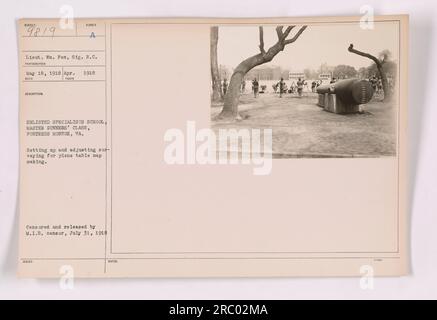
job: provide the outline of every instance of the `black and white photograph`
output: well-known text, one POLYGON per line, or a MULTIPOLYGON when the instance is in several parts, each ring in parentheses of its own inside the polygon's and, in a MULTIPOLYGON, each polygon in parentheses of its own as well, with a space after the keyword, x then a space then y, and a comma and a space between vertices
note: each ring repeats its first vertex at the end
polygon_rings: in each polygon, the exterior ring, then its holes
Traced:
POLYGON ((363 157, 396 157, 397 147, 398 84, 399 62, 399 21, 375 21, 370 24, 365 22, 331 22, 294 25, 271 25, 247 26, 231 25, 211 27, 211 127, 217 131, 221 129, 261 129, 270 128, 272 132, 272 158, 340 158, 363 157))

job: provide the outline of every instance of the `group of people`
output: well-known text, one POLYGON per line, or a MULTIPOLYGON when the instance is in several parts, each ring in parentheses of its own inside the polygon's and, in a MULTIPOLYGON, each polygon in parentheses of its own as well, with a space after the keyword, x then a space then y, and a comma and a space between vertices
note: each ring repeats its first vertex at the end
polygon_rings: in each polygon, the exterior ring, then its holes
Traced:
POLYGON ((314 94, 315 93, 318 87, 322 84, 322 80, 314 80, 315 81, 312 81, 311 86, 311 90, 314 94))
MULTIPOLYGON (((259 94, 259 92, 260 86, 258 81, 256 78, 252 80, 252 91, 254 94, 255 99, 259 94)), ((226 78, 225 78, 221 84, 221 89, 224 97, 226 95, 228 87, 228 82, 226 78)), ((240 89, 241 93, 245 93, 246 88, 246 84, 245 80, 242 80, 240 87, 240 89)))
MULTIPOLYGON (((272 85, 274 92, 277 93, 279 92, 280 97, 282 97, 284 93, 298 93, 299 96, 302 96, 303 91, 304 87, 307 87, 307 82, 300 78, 296 82, 292 82, 289 89, 283 78, 282 77, 278 83, 272 85)), ((255 98, 258 97, 260 92, 262 93, 266 90, 266 86, 261 86, 256 78, 254 78, 251 83, 252 83, 252 91, 255 98), (261 87, 261 92, 260 90, 261 87)), ((245 93, 246 83, 244 79, 241 83, 240 89, 241 93, 245 93)), ((227 86, 227 81, 226 78, 223 82, 222 87, 223 93, 226 94, 227 86)), ((313 92, 315 92, 316 85, 314 85, 313 92)), ((321 82, 316 84, 319 86, 321 82)))
MULTIPOLYGON (((260 86, 258 80, 256 78, 252 80, 252 91, 253 93, 255 98, 258 96, 260 91, 259 92, 260 86)), ((221 84, 221 89, 223 96, 225 96, 227 92, 229 84, 228 83, 227 79, 225 78, 221 84)), ((245 90, 246 84, 245 80, 242 80, 240 87, 240 89, 241 93, 245 93, 245 90)), ((265 90, 266 86, 261 86, 263 89, 264 90, 265 90)))
MULTIPOLYGON (((279 92, 279 96, 282 97, 284 93, 296 93, 300 96, 302 96, 303 90, 305 87, 308 88, 308 84, 304 79, 298 78, 297 82, 294 81, 291 83, 289 88, 282 77, 279 82, 272 85, 272 87, 275 93, 279 92)), ((267 86, 261 86, 255 77, 252 81, 252 91, 255 98, 258 97, 260 92, 264 92, 267 86)), ((223 96, 226 95, 229 85, 226 77, 221 84, 221 89, 223 96)), ((316 92, 317 87, 321 85, 323 81, 320 80, 316 81, 312 81, 311 86, 311 91, 316 92)), ((242 80, 240 87, 240 92, 245 94, 246 88, 246 81, 242 80)), ((331 79, 331 83, 335 82, 335 78, 331 79)))
POLYGON ((279 82, 275 84, 272 85, 274 92, 277 93, 279 89, 279 96, 282 97, 284 93, 296 93, 300 96, 302 96, 303 91, 304 87, 307 87, 307 83, 304 79, 298 78, 297 82, 293 81, 290 86, 289 89, 283 78, 281 78, 279 82))
POLYGON ((373 76, 369 78, 369 82, 370 82, 375 93, 379 94, 383 90, 382 79, 377 77, 374 74, 373 76))
MULTIPOLYGON (((368 79, 371 84, 375 93, 378 94, 382 94, 383 92, 383 86, 382 79, 374 75, 368 79)), ((387 78, 388 89, 392 91, 394 90, 394 82, 392 78, 387 78)))
MULTIPOLYGON (((279 97, 282 97, 286 93, 296 93, 300 96, 302 96, 303 90, 305 87, 308 88, 307 82, 303 79, 299 78, 297 82, 293 81, 289 88, 283 78, 281 78, 280 81, 272 85, 272 87, 275 93, 279 93, 279 97)), ((368 79, 377 95, 383 93, 383 88, 382 79, 374 75, 368 79)), ((261 86, 255 77, 252 81, 252 91, 256 99, 259 95, 261 87, 261 93, 266 90, 266 86, 261 86)), ((318 87, 322 84, 322 80, 315 80, 311 82, 311 92, 315 93, 318 87)), ((226 95, 229 85, 226 77, 221 84, 221 89, 223 96, 226 95)), ((242 80, 240 88, 241 93, 245 93, 246 89, 246 81, 242 80)), ((388 80, 389 89, 393 90, 394 85, 394 81, 389 77, 388 80)), ((334 83, 338 80, 334 77, 330 80, 330 84, 334 83)))

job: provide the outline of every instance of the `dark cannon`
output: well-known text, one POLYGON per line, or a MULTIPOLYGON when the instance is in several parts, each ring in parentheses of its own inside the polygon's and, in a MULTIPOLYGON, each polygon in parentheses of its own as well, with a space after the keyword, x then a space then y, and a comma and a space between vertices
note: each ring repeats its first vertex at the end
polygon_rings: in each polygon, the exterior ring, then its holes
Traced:
POLYGON ((339 81, 335 83, 327 85, 322 85, 317 88, 318 98, 318 106, 322 107, 326 110, 335 113, 343 114, 360 112, 360 105, 368 103, 372 98, 374 91, 369 81, 354 78, 339 81))

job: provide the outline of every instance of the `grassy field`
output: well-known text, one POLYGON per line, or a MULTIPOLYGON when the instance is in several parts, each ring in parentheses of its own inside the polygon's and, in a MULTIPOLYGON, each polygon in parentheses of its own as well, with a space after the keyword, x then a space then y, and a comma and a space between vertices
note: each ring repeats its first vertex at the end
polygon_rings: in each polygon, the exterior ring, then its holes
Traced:
POLYGON ((363 113, 358 114, 342 115, 330 113, 317 106, 317 94, 311 93, 305 93, 303 97, 288 94, 280 99, 278 94, 266 93, 255 99, 251 94, 241 95, 239 109, 244 121, 218 121, 214 119, 223 107, 220 103, 211 106, 211 127, 216 131, 221 128, 260 128, 271 128, 273 132, 273 149, 274 157, 361 157, 394 156, 396 152, 396 109, 393 104, 380 102, 376 98, 363 106, 363 113))

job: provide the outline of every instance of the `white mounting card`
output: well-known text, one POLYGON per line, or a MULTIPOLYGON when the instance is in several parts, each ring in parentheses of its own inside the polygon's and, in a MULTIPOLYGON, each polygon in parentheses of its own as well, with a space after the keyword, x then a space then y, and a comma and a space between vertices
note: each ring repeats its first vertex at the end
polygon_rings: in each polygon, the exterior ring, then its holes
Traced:
POLYGON ((20 74, 20 245, 18 274, 22 277, 58 277, 71 271, 77 277, 215 277, 360 276, 367 272, 379 276, 400 276, 408 273, 408 228, 406 191, 408 42, 408 15, 375 17, 371 22, 357 17, 265 18, 237 19, 78 19, 67 21, 52 19, 21 19, 18 23, 20 74))

